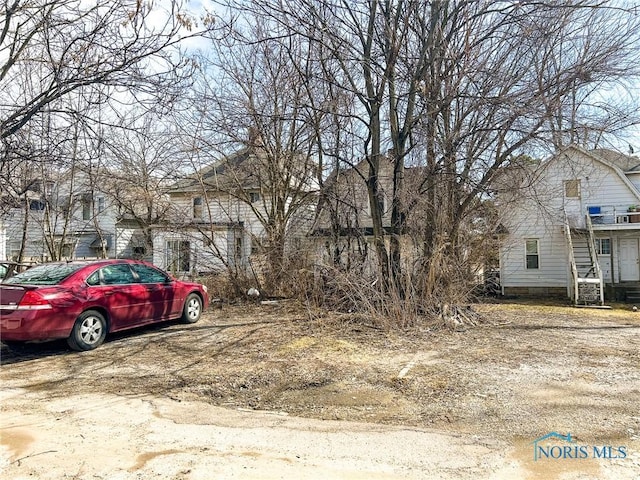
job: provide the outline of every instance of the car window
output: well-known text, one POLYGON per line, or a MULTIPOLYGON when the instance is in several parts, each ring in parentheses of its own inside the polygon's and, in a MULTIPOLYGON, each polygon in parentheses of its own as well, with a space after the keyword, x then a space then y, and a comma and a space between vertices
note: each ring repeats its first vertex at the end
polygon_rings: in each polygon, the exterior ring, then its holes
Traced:
POLYGON ((86 281, 88 285, 93 286, 100 285, 100 271, 98 270, 92 274, 88 277, 86 281))
POLYGON ((54 285, 59 283, 72 274, 84 266, 84 264, 53 263, 49 264, 43 264, 35 266, 23 272, 17 274, 3 281, 3 283, 8 284, 46 285, 54 285))
POLYGON ((131 268, 135 271, 138 276, 141 283, 164 283, 168 280, 168 276, 163 272, 155 268, 146 265, 140 264, 131 264, 131 268))
POLYGON ((106 266, 101 269, 102 282, 107 285, 115 285, 135 283, 135 279, 133 273, 127 264, 115 264, 106 266))

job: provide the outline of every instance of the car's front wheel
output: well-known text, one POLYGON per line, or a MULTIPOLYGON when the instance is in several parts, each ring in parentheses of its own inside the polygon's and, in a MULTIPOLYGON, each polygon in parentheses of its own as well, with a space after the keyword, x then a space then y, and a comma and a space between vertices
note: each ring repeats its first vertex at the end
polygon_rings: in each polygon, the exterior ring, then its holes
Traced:
POLYGON ((107 331, 107 324, 103 315, 99 311, 89 310, 80 315, 77 319, 74 325, 70 336, 67 340, 68 345, 74 350, 79 351, 85 351, 94 349, 101 345, 105 339, 107 331))
POLYGON ((182 321, 185 323, 194 323, 198 321, 202 313, 203 307, 202 300, 197 294, 193 293, 188 296, 186 300, 183 308, 182 321))

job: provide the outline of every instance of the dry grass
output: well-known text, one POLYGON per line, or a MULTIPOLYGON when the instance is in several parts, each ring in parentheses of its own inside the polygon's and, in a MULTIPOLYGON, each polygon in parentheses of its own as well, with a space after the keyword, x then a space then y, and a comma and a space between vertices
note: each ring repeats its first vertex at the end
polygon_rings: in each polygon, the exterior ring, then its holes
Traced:
POLYGON ((583 434, 625 438, 628 428, 640 432, 640 420, 637 415, 640 315, 626 310, 577 309, 556 304, 500 303, 474 306, 487 320, 479 326, 456 332, 424 324, 403 330, 379 328, 362 315, 322 313, 291 301, 274 304, 227 305, 206 315, 197 325, 171 324, 116 336, 96 351, 82 354, 82 360, 59 345, 35 346, 29 354, 10 355, 3 349, 3 383, 46 391, 51 398, 76 393, 102 392, 128 396, 155 394, 186 401, 197 400, 228 407, 283 411, 300 416, 422 426, 502 437, 533 437, 552 428, 563 428, 583 434))

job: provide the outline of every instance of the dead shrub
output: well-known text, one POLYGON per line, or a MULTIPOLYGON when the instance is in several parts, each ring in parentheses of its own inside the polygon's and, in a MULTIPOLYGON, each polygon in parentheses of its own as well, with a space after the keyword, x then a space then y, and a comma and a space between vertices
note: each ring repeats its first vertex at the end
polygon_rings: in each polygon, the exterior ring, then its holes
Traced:
POLYGON ((319 266, 312 272, 306 271, 299 278, 300 294, 310 306, 349 315, 350 322, 357 318, 363 323, 387 330, 392 329, 405 329, 418 326, 445 327, 454 329, 477 324, 481 319, 468 303, 473 288, 458 271, 443 270, 441 275, 426 277, 423 265, 418 265, 395 283, 384 281, 377 275, 352 272, 326 266, 319 266))

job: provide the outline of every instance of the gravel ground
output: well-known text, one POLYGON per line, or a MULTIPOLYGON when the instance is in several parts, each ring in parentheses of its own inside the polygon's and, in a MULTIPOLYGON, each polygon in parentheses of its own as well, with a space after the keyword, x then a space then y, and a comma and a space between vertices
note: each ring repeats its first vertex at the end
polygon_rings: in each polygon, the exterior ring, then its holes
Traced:
MULTIPOLYGON (((451 478, 512 478, 515 470, 518 478, 640 478, 640 314, 623 309, 599 310, 511 303, 473 306, 484 317, 481 325, 459 332, 425 327, 406 332, 385 332, 345 315, 315 315, 311 321, 307 311, 294 303, 230 306, 208 312, 195 326, 170 323, 113 336, 95 352, 71 353, 62 341, 9 350, 2 345, 2 425, 3 462, 10 478, 18 478, 28 462, 32 478, 46 472, 45 454, 34 458, 28 438, 18 432, 20 416, 26 423, 39 424, 30 416, 46 414, 46 408, 66 409, 71 398, 102 399, 98 404, 110 404, 110 399, 137 400, 213 408, 245 413, 266 411, 293 418, 355 422, 372 428, 413 429, 466 439, 477 449, 475 467, 452 474, 451 478), (533 461, 533 440, 550 432, 569 433, 580 445, 625 446, 625 458, 533 461)), ((436 471, 412 466, 402 470, 407 478, 428 478, 436 471)), ((96 418, 86 426, 108 438, 111 434, 102 419, 96 418)), ((117 478, 86 470, 68 478, 117 478)), ((134 468, 118 478, 142 478, 134 468)), ((193 473, 171 473, 176 478, 199 478, 193 473)), ((107 406, 99 416, 113 414, 107 406)), ((148 414, 160 418, 157 408, 148 414)), ((52 425, 51 434, 61 435, 52 425)))

